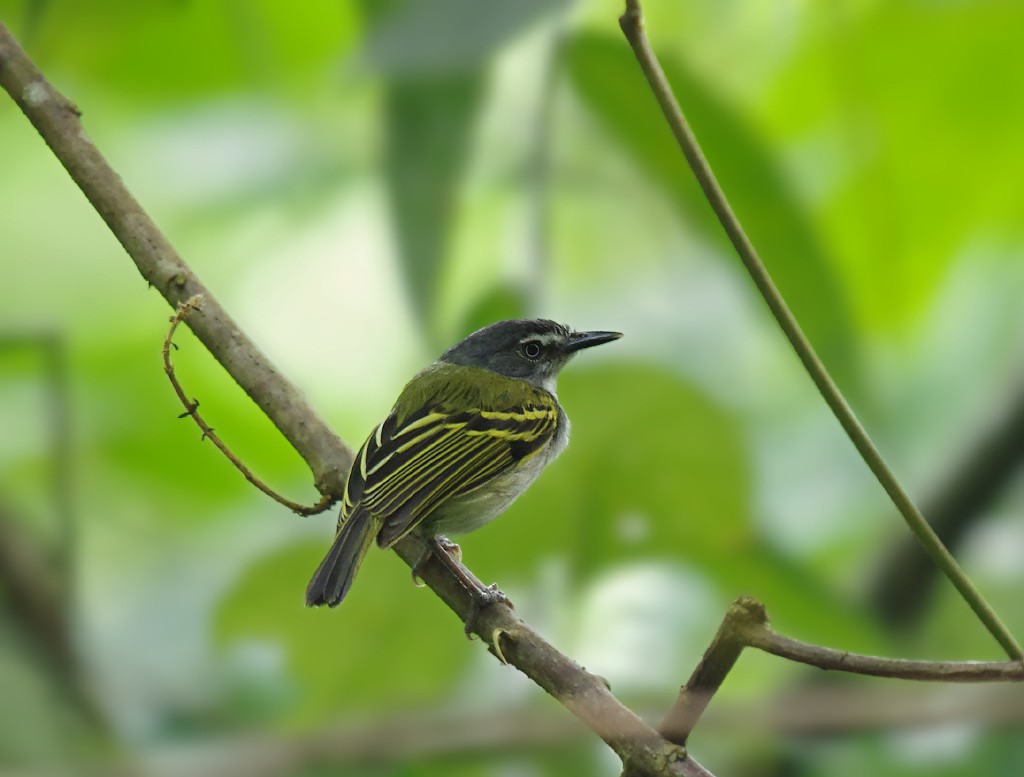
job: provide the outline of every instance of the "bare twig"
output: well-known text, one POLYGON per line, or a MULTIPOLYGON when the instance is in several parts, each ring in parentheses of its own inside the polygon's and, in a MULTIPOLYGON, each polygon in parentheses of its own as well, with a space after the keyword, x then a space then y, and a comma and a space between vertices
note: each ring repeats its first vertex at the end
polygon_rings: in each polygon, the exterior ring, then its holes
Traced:
POLYGON ((818 390, 861 456, 932 559, 954 585, 985 627, 1012 659, 1024 659, 1024 651, 999 617, 966 575, 935 533, 886 463, 832 379, 782 297, 728 202, 713 173, 668 83, 644 30, 643 14, 639 0, 626 0, 626 11, 620 18, 620 25, 627 38, 670 127, 705 196, 749 274, 818 390))
POLYGON ((165 372, 176 394, 186 409, 179 417, 191 417, 202 432, 202 439, 209 439, 248 481, 259 490, 276 501, 299 515, 309 516, 322 513, 338 500, 329 493, 323 494, 319 501, 309 507, 288 499, 278 493, 259 478, 232 452, 198 412, 199 404, 198 400, 189 400, 177 378, 171 358, 171 349, 176 347, 172 340, 174 334, 179 324, 202 305, 202 295, 197 295, 178 305, 176 312, 170 319, 171 325, 164 341, 162 352, 165 372))
POLYGON ((777 633, 770 626, 763 605, 751 599, 739 599, 726 617, 735 617, 735 623, 743 641, 746 645, 774 655, 821 669, 879 677, 930 682, 1024 682, 1024 662, 1016 660, 1004 661, 932 661, 890 658, 850 653, 797 640, 777 633))
POLYGON ((919 681, 944 682, 1024 682, 1024 661, 1015 660, 998 662, 953 661, 947 662, 899 659, 857 654, 811 644, 778 634, 771 628, 763 604, 745 596, 731 605, 709 648, 658 729, 670 741, 683 744, 745 647, 750 647, 820 669, 880 677, 919 681))

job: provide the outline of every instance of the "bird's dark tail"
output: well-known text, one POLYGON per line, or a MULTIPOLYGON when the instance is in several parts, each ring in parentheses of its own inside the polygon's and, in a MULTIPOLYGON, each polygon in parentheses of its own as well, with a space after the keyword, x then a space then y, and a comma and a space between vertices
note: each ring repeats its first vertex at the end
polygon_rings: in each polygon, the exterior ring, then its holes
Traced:
POLYGON ((339 604, 347 594, 366 553, 373 541, 377 524, 367 511, 357 509, 340 528, 328 553, 315 572, 307 588, 306 595, 306 606, 327 605, 333 607, 339 604))

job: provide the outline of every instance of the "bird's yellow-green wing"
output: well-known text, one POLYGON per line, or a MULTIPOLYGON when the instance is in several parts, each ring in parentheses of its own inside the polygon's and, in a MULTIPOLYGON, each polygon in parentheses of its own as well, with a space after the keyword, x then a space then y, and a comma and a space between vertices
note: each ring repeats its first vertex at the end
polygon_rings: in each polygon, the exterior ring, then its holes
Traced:
POLYGON ((501 378, 498 386, 454 373, 477 368, 437 364, 417 377, 414 398, 404 391, 391 414, 379 425, 358 453, 350 475, 343 506, 341 523, 357 504, 383 525, 377 540, 384 548, 397 541, 448 499, 471 492, 540 451, 556 432, 559 410, 551 393, 522 381, 501 378))

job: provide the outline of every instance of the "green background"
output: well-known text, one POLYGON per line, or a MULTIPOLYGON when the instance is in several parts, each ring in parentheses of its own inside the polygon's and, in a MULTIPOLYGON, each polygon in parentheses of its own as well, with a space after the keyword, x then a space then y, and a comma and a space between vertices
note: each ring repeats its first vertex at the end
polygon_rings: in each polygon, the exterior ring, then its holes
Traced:
MULTIPOLYGON (((702 202, 615 23, 621 4, 601 0, 376 2, 20 2, 0 0, 0 16, 59 90, 80 106, 88 133, 200 278, 347 441, 357 446, 414 372, 472 329, 505 316, 544 315, 582 329, 619 329, 626 338, 573 361, 558 388, 574 424, 570 449, 502 519, 462 541, 466 562, 485 581, 496 580, 538 630, 656 723, 702 654, 732 598, 758 596, 782 633, 848 650, 927 659, 1000 659, 999 650, 944 582, 913 616, 887 622, 870 594, 889 553, 907 539, 901 522, 814 391, 702 202)), ((55 570, 64 551, 74 559, 73 584, 59 583, 86 696, 102 710, 102 725, 85 722, 64 678, 9 595, 0 606, 0 770, 109 769, 124 763, 170 775, 617 775, 615 758, 522 676, 494 661, 392 554, 372 553, 343 608, 313 611, 302 607, 303 588, 331 538, 334 517, 297 518, 253 490, 186 420, 161 370, 160 351, 169 312, 7 96, 0 107, 0 517, 55 570), (57 347, 67 372, 54 378, 47 360, 57 347)), ((1024 349, 1023 86, 1019 56, 1024 6, 1002 2, 742 2, 649 0, 648 29, 665 69, 735 209, 809 337, 905 485, 927 507, 1020 388, 1024 349)), ((719 775, 1005 775, 1024 772, 1023 706, 1013 688, 939 688, 826 676, 761 655, 745 655, 693 737, 692 753, 719 775)), ((221 435, 259 475, 296 499, 315 500, 308 470, 188 332, 179 333, 178 375, 221 435)), ((1024 635, 1024 483, 1018 475, 971 517, 956 554, 1014 632, 1024 635)))

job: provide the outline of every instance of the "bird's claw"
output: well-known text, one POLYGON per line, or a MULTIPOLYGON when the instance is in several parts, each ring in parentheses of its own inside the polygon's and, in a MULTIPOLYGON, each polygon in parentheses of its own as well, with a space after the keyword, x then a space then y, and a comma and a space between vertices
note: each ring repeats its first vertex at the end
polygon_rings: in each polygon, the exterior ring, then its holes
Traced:
POLYGON ((476 626, 476 622, 483 610, 491 605, 500 603, 512 610, 513 605, 509 598, 499 589, 495 582, 487 587, 470 591, 470 610, 465 620, 465 633, 467 638, 471 638, 476 626))

